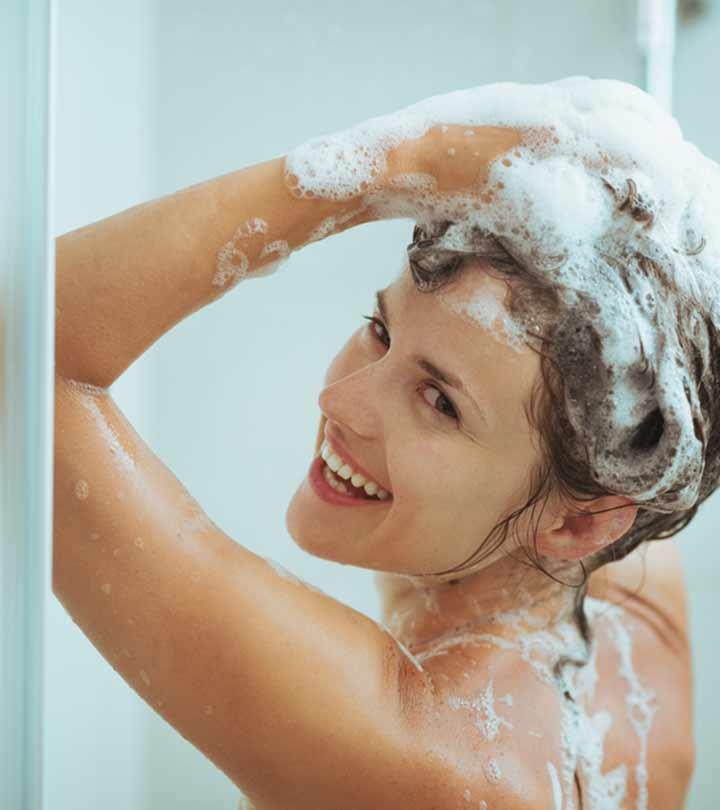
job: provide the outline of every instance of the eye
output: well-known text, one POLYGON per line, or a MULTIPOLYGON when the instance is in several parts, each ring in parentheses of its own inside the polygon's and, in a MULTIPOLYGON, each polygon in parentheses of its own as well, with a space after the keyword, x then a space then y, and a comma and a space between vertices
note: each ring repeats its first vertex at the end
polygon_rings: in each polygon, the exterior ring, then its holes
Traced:
MULTIPOLYGON (((422 383, 418 391, 423 393, 428 390, 434 391, 438 395, 434 402, 430 402, 427 398, 423 397, 428 404, 443 415, 456 421, 459 421, 459 415, 453 403, 444 393, 440 388, 433 384, 422 383)), ((387 348, 390 346, 390 337, 387 329, 384 323, 378 317, 364 315, 363 317, 370 322, 368 326, 374 338, 387 348)))
POLYGON ((431 384, 423 384, 423 393, 428 390, 434 392, 438 395, 433 404, 433 403, 426 399, 426 401, 446 416, 457 421, 459 416, 451 400, 437 387, 431 384), (436 407, 441 404, 441 407, 436 407))
POLYGON ((385 326, 381 320, 377 317, 364 315, 363 317, 370 322, 368 327, 373 334, 375 338, 379 340, 384 346, 389 347, 390 343, 389 335, 385 326), (385 335, 384 340, 381 336, 381 333, 385 335), (378 333, 378 327, 382 331, 378 333))

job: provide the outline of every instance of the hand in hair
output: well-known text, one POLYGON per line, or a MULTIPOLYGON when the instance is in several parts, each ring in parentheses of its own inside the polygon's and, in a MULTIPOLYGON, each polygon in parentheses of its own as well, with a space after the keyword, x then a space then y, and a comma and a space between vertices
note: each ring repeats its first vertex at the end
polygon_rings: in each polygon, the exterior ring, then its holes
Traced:
POLYGON ((403 187, 402 173, 425 174, 434 181, 433 190, 444 194, 479 191, 486 181, 490 163, 519 145, 521 138, 520 133, 512 128, 488 126, 469 126, 461 124, 438 125, 430 127, 420 138, 405 140, 387 154, 388 170, 379 182, 384 189, 403 187))
POLYGON ((512 128, 488 126, 447 125, 440 124, 430 127, 421 137, 404 140, 385 154, 386 170, 376 180, 369 196, 372 201, 389 204, 391 208, 377 218, 388 218, 398 214, 402 216, 406 205, 408 212, 416 210, 418 202, 427 202, 427 195, 431 194, 434 202, 442 201, 446 215, 459 218, 467 211, 465 207, 468 196, 475 197, 478 203, 492 203, 492 190, 486 186, 490 165, 493 161, 507 154, 506 160, 512 160, 511 150, 520 143, 520 133, 512 128), (455 195, 463 195, 456 201, 452 200, 455 195))

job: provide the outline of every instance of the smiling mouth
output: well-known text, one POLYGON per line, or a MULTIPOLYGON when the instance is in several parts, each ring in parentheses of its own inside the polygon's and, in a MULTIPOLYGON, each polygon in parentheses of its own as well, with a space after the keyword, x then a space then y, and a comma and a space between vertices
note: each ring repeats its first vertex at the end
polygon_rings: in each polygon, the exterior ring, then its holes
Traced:
POLYGON ((348 467, 344 465, 338 467, 337 460, 328 445, 324 443, 321 455, 323 461, 322 474, 329 485, 338 492, 360 498, 376 500, 390 500, 393 496, 374 482, 359 474, 350 475, 347 471, 348 467), (340 473, 345 470, 345 475, 340 473))
POLYGON ((325 462, 323 466, 322 473, 327 483, 338 492, 358 499, 373 500, 388 500, 390 496, 386 493, 382 498, 379 494, 379 492, 386 492, 380 489, 376 494, 371 495, 361 486, 356 487, 352 484, 350 479, 341 479, 325 462))
POLYGON ((325 429, 328 419, 323 415, 320 422, 315 455, 316 462, 321 465, 320 472, 325 483, 337 493, 356 499, 375 501, 390 501, 394 498, 391 492, 382 488, 379 484, 356 469, 356 462, 350 462, 346 451, 335 448, 332 443, 332 436, 328 441, 325 429))

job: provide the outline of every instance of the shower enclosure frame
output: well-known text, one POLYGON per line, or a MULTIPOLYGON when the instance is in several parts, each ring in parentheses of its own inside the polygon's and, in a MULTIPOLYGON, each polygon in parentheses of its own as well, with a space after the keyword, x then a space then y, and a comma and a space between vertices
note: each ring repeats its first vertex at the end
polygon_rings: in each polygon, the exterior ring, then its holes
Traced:
POLYGON ((0 159, 4 160, 0 188, 0 464, 0 806, 5 810, 41 810, 45 805, 44 776, 45 770, 44 723, 46 701, 44 656, 47 607, 51 595, 54 362, 54 248, 50 201, 52 197, 52 77, 54 0, 6 0, 0 13, 0 97, 5 115, 0 131, 0 159))

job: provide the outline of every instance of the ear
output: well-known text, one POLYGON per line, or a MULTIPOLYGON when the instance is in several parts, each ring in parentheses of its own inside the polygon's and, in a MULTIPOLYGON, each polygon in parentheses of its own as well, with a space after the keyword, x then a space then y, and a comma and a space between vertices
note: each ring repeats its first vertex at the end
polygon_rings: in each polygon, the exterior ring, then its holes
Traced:
POLYGON ((619 538, 632 527, 639 507, 626 497, 613 495, 599 498, 586 502, 576 502, 576 508, 565 509, 552 525, 539 532, 537 538, 538 552, 544 556, 560 560, 576 560, 595 553, 619 538))

